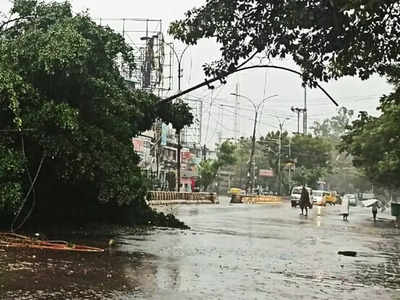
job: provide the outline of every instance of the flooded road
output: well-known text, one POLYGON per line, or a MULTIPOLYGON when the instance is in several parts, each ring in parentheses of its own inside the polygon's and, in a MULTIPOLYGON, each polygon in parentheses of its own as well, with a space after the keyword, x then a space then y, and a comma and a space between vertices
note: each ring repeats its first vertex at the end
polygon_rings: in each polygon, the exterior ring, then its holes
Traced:
MULTIPOLYGON (((188 205, 161 207, 162 211, 174 214, 192 228, 188 230, 168 229, 156 229, 139 232, 120 232, 111 237, 116 240, 116 245, 102 254, 56 253, 47 251, 17 250, 8 249, 0 252, 0 299, 238 299, 400 299, 400 230, 394 228, 390 215, 378 213, 378 222, 374 225, 370 209, 350 207, 349 222, 343 222, 339 215, 340 207, 314 207, 308 217, 300 216, 298 209, 291 208, 288 202, 273 205, 263 204, 254 205, 240 204, 231 205, 222 197, 219 205, 188 205), (353 257, 338 255, 338 251, 356 251, 357 255, 353 257)), ((105 247, 109 237, 103 236, 95 239, 81 238, 76 242, 105 247)))

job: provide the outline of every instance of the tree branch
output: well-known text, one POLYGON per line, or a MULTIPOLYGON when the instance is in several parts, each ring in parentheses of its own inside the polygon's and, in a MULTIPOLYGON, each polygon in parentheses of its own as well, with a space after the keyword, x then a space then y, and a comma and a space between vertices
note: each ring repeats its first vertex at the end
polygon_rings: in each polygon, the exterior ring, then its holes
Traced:
POLYGON ((0 26, 0 31, 2 31, 5 26, 13 22, 19 21, 20 20, 29 18, 33 18, 33 16, 25 16, 16 18, 3 22, 0 26))
MULTIPOLYGON (((289 68, 271 65, 258 65, 254 66, 250 66, 236 69, 232 71, 225 72, 218 76, 211 79, 207 79, 203 82, 183 91, 162 100, 157 103, 169 102, 175 99, 193 91, 199 88, 203 87, 207 85, 210 86, 210 84, 216 81, 226 77, 234 73, 242 71, 251 69, 264 68, 271 68, 278 69, 286 71, 297 74, 297 75, 302 76, 302 73, 295 70, 289 68)), ((339 106, 337 102, 330 95, 330 94, 315 81, 311 81, 329 98, 334 105, 339 106)))

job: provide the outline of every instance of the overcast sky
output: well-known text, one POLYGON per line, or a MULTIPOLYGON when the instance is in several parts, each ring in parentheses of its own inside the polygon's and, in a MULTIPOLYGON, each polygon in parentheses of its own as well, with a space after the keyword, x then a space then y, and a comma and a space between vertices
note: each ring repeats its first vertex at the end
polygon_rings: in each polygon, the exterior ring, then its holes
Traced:
MULTIPOLYGON (((203 100, 202 144, 206 143, 211 146, 217 141, 219 131, 223 138, 234 137, 234 108, 225 105, 234 105, 234 97, 229 94, 235 91, 235 86, 239 85, 240 94, 250 98, 255 102, 272 95, 279 95, 272 98, 264 105, 258 125, 257 136, 263 135, 270 130, 277 130, 279 122, 285 121, 284 128, 290 132, 297 131, 297 115, 291 111, 291 107, 304 107, 304 90, 301 86, 301 80, 297 75, 279 70, 265 69, 246 71, 228 77, 228 84, 221 86, 217 84, 215 90, 201 89, 193 92, 189 95, 194 98, 203 100)), ((110 1, 102 0, 71 0, 73 9, 77 12, 87 9, 94 18, 131 18, 160 19, 162 23, 162 30, 166 36, 166 40, 172 40, 167 35, 168 24, 173 20, 183 18, 186 10, 204 4, 206 0, 153 0, 139 1, 117 0, 110 1)), ((391 92, 391 86, 387 84, 385 79, 376 76, 367 81, 347 77, 340 80, 321 84, 340 105, 356 111, 365 110, 372 114, 377 115, 376 109, 380 95, 391 92)), ((203 81, 202 65, 219 57, 218 46, 213 40, 205 40, 194 46, 190 46, 183 56, 182 62, 183 76, 181 83, 182 90, 203 81)), ((337 109, 319 89, 307 90, 308 125, 311 126, 314 121, 319 121, 332 116, 336 113, 337 109)), ((254 110, 245 99, 240 99, 238 118, 238 136, 251 136, 254 122, 254 110)), ((283 61, 273 61, 272 64, 299 69, 289 60, 283 61)), ((0 0, 0 8, 1 12, 7 12, 12 4, 6 0, 0 0)), ((184 49, 184 45, 176 43, 176 50, 184 49)), ((111 22, 110 26, 117 26, 117 22, 111 22)), ((177 89, 175 78, 173 90, 177 89)), ((257 59, 251 64, 258 64, 257 59)))

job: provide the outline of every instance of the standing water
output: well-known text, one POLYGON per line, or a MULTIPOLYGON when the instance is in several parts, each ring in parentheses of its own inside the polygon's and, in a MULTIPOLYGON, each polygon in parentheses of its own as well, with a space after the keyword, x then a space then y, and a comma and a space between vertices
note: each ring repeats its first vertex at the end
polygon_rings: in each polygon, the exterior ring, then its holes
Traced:
POLYGON ((106 253, 80 253, 22 249, 0 249, 0 299, 259 299, 363 299, 367 298, 384 299, 400 299, 400 236, 389 217, 381 216, 375 224, 371 220, 370 211, 362 208, 351 208, 348 222, 342 222, 339 207, 314 207, 308 217, 300 216, 298 210, 290 207, 290 203, 274 204, 229 204, 228 198, 220 198, 220 204, 210 205, 194 205, 164 206, 156 209, 175 215, 189 226, 190 230, 156 228, 143 231, 122 230, 114 235, 91 238, 75 236, 74 242, 95 246, 106 247, 106 253), (356 251, 356 256, 338 255, 339 251, 356 251), (109 237, 115 239, 115 246, 108 247, 109 237))

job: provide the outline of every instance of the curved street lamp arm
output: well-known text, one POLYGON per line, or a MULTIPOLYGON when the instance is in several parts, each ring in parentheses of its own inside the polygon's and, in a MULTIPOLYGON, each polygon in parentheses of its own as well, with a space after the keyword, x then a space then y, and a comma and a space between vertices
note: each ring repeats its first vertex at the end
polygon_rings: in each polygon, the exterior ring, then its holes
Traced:
POLYGON ((259 109, 261 105, 262 105, 268 100, 271 98, 278 96, 279 95, 276 94, 269 96, 263 99, 257 106, 257 110, 259 109))
POLYGON ((181 64, 182 59, 185 52, 189 47, 191 45, 187 45, 182 52, 179 59, 179 64, 181 64))
POLYGON ((230 94, 236 96, 237 96, 245 99, 249 101, 253 106, 255 110, 256 111, 257 111, 259 106, 256 105, 253 100, 252 100, 248 97, 240 94, 232 93, 230 94))
POLYGON ((171 44, 167 42, 163 39, 160 39, 161 42, 169 47, 174 54, 178 62, 179 62, 179 57, 176 51, 172 45, 171 47, 171 44))
POLYGON ((171 49, 175 56, 177 60, 178 64, 180 64, 183 56, 185 52, 189 47, 191 45, 187 45, 182 52, 180 56, 178 54, 173 46, 170 45, 172 44, 167 42, 163 39, 159 40, 164 44, 168 46, 171 49))
POLYGON ((279 127, 282 127, 283 129, 283 126, 287 120, 291 119, 287 117, 283 119, 283 121, 280 120, 282 119, 278 118, 280 117, 274 116, 278 121, 279 127))

